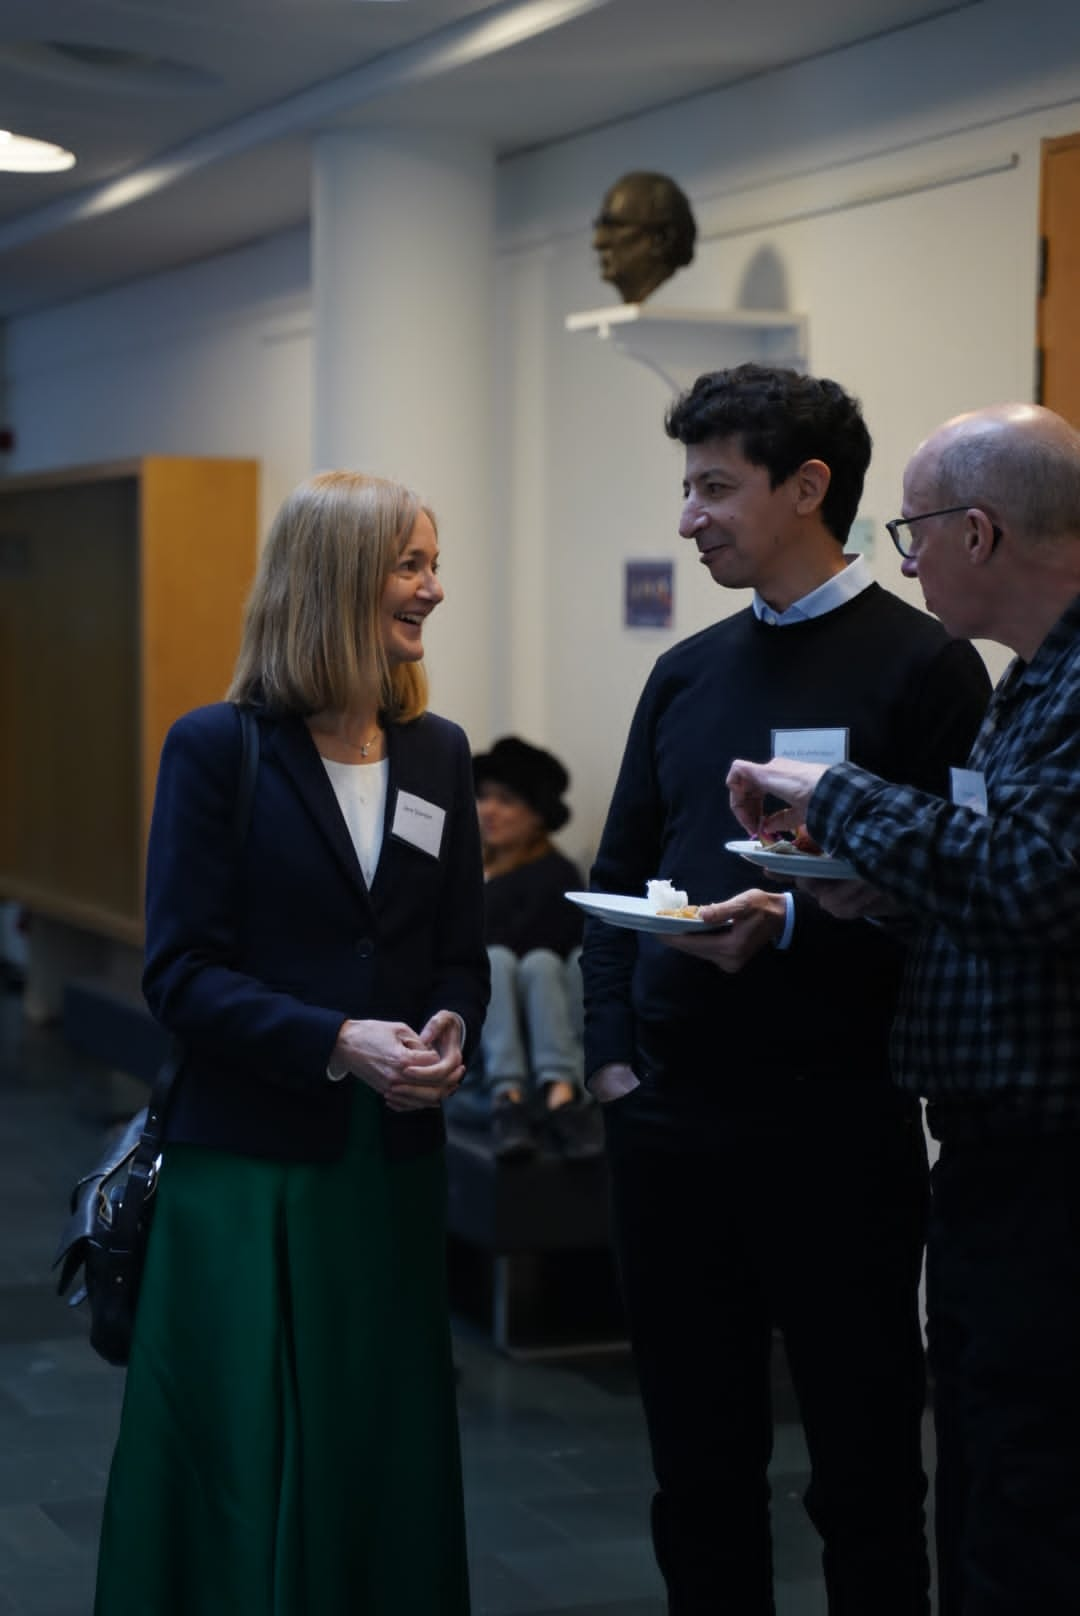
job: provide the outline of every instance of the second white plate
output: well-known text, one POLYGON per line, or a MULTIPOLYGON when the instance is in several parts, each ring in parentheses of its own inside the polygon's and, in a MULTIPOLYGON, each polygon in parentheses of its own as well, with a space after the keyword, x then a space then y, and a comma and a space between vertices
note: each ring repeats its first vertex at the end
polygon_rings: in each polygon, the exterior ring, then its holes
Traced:
POLYGON ((617 927, 652 933, 680 933, 726 929, 727 922, 710 928, 697 918, 658 915, 652 908, 648 899, 593 892, 566 892, 565 897, 587 913, 617 927))
POLYGON ((845 860, 828 856, 795 852, 779 852, 774 848, 765 848, 753 840, 737 840, 725 843, 728 851, 743 857, 768 872, 787 879, 807 878, 818 879, 859 879, 853 866, 845 860))

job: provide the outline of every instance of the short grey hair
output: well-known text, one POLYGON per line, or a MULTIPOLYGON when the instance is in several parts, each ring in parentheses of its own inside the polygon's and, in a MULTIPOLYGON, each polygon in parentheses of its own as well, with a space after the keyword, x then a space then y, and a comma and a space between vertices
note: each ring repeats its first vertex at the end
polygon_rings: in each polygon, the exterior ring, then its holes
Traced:
POLYGON ((1080 533, 1080 434, 1065 432, 1051 434, 1015 429, 1009 424, 990 420, 979 429, 961 432, 942 445, 935 474, 942 501, 984 508, 1019 537, 1031 541, 1060 539, 1080 533))

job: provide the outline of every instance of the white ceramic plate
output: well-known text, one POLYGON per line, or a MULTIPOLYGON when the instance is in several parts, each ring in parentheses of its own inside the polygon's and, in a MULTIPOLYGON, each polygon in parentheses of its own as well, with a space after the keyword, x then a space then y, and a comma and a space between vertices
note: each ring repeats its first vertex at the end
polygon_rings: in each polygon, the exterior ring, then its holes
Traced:
POLYGON ((683 933, 697 930, 706 932, 726 929, 730 922, 711 927, 707 926, 699 919, 659 915, 652 908, 648 899, 591 892, 566 892, 565 897, 587 913, 617 927, 652 933, 683 933))
POLYGON ((858 879, 855 868, 845 860, 826 856, 794 852, 779 852, 774 848, 763 848, 755 840, 738 840, 725 843, 727 850, 745 858, 768 872, 787 879, 805 878, 822 879, 858 879))

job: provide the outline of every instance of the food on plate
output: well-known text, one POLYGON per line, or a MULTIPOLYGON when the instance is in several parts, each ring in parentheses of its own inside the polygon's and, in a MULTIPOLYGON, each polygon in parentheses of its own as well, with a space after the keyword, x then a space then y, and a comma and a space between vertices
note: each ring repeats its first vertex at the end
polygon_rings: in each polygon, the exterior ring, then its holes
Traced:
POLYGON ((815 856, 824 856, 824 851, 811 837, 805 824, 799 826, 793 837, 783 833, 772 835, 768 833, 760 833, 756 839, 760 847, 776 853, 797 853, 815 856))
POLYGON ((656 915, 670 918, 695 919, 699 918, 699 906, 690 904, 686 892, 674 887, 672 883, 663 879, 647 881, 646 896, 648 902, 656 915))
POLYGON ((655 913, 677 911, 688 905, 688 893, 674 887, 670 881, 660 878, 646 882, 646 899, 655 913))

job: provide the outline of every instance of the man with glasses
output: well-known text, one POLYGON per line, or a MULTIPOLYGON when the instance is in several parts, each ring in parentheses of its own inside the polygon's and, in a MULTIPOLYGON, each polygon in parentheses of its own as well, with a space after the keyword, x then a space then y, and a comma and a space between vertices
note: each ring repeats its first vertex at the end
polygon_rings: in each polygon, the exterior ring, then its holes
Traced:
POLYGON ((770 1356, 774 1328, 782 1331, 812 1463, 805 1505, 821 1536, 830 1616, 928 1616, 929 1594, 920 1439, 925 1387, 917 1298, 926 1212, 927 1164, 919 1107, 890 1084, 887 1047, 904 949, 876 926, 838 923, 809 899, 750 885, 747 864, 722 846, 733 832, 724 780, 732 757, 767 752, 776 729, 810 750, 826 747, 896 779, 939 791, 972 745, 990 688, 978 653, 873 581, 867 560, 843 554, 872 449, 859 404, 834 382, 755 364, 701 377, 668 414, 667 433, 685 447, 681 532, 716 585, 754 592, 752 603, 661 656, 638 703, 591 881, 598 890, 635 895, 657 876, 688 890, 691 902, 724 898, 712 915, 729 929, 672 941, 589 922, 585 932, 586 1069, 605 1121, 620 1272, 657 1480, 651 1526, 673 1616, 773 1616, 768 1468, 772 1444, 770 1356))
POLYGON ((601 278, 615 286, 626 303, 640 303, 678 270, 692 262, 697 229, 689 201, 675 181, 659 172, 635 171, 622 176, 606 193, 598 216, 593 223, 593 246, 598 255, 601 278))
POLYGON ((995 693, 965 770, 957 771, 951 800, 888 783, 852 762, 825 768, 777 757, 767 766, 736 761, 729 776, 732 805, 744 826, 769 829, 804 822, 822 847, 851 861, 862 883, 813 884, 834 914, 897 914, 917 935, 892 1042, 897 1080, 907 1093, 926 1097, 928 1124, 942 1144, 934 1178, 928 1261, 930 1340, 938 1444, 937 1519, 941 1616, 1075 1616, 1080 1609, 1080 434, 1049 410, 1023 404, 984 409, 949 421, 918 448, 904 475, 904 515, 889 525, 907 576, 917 576, 929 607, 952 633, 996 639, 1017 654, 995 693), (762 819, 766 793, 791 806, 762 819))

